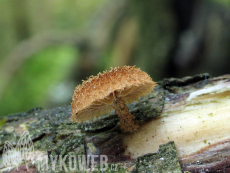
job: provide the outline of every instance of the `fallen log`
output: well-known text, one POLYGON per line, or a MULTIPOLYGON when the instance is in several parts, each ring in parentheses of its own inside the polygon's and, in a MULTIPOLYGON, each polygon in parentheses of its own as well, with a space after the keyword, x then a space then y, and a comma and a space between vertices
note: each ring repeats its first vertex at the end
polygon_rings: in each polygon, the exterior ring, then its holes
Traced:
MULTIPOLYGON (((196 172, 228 172, 230 167, 230 128, 229 124, 230 120, 230 75, 226 75, 214 78, 210 78, 209 74, 202 74, 191 77, 187 77, 179 79, 171 78, 159 82, 157 88, 150 94, 136 102, 127 105, 130 111, 135 117, 136 122, 140 125, 138 130, 133 133, 123 133, 120 131, 118 118, 114 111, 107 115, 102 115, 99 119, 81 124, 73 124, 70 119, 71 115, 71 106, 58 107, 53 109, 44 110, 37 108, 27 112, 11 115, 1 119, 0 121, 3 125, 0 134, 0 151, 3 156, 7 153, 6 146, 6 141, 10 141, 11 148, 17 148, 20 137, 27 129, 30 135, 27 139, 31 140, 34 147, 34 151, 27 154, 27 158, 32 157, 33 163, 43 158, 48 156, 48 164, 42 167, 48 170, 48 172, 57 171, 71 172, 72 166, 64 156, 78 158, 77 167, 77 171, 94 171, 103 167, 101 164, 105 160, 108 166, 106 172, 118 171, 121 172, 179 172, 183 171, 196 172), (65 161, 67 166, 53 163, 55 156, 65 161), (83 169, 81 164, 84 160, 84 156, 91 156, 91 160, 86 158, 85 163, 92 165, 83 169), (175 163, 170 168, 168 163, 175 163), (174 157, 165 157, 170 155, 174 157), (178 159, 180 165, 178 168, 178 159), (174 162, 168 162, 170 160, 174 162)), ((1 159, 0 167, 1 171, 13 171, 17 169, 15 165, 11 165, 10 170, 5 163, 3 159, 1 159)), ((25 163, 29 160, 24 157, 24 162, 20 163, 18 167, 19 171, 25 169, 25 163)), ((30 170, 36 170, 41 169, 41 165, 35 163, 35 166, 31 165, 30 170)))

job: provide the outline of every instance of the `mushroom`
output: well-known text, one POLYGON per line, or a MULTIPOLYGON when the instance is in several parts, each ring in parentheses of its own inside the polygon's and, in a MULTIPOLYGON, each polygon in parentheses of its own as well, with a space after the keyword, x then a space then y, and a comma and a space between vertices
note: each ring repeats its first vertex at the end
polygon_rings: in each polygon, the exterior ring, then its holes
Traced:
POLYGON ((75 122, 80 122, 91 121, 95 118, 97 118, 102 115, 110 113, 114 109, 120 120, 120 124, 122 131, 127 132, 132 132, 136 130, 138 126, 135 122, 135 117, 130 113, 128 107, 125 105, 139 99, 139 97, 142 97, 151 92, 156 85, 157 85, 147 73, 142 71, 134 66, 122 66, 124 67, 119 67, 108 69, 102 73, 100 73, 96 76, 91 76, 85 81, 81 84, 76 87, 72 99, 72 114, 71 119, 75 122))

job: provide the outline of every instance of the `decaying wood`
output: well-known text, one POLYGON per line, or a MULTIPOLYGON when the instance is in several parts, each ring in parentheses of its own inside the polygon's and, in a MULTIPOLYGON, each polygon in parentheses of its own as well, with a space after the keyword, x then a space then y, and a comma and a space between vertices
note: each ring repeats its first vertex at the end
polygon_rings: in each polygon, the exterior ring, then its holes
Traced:
MULTIPOLYGON (((225 172, 229 171, 230 165, 230 113, 230 75, 221 76, 216 78, 209 78, 209 74, 202 74, 193 77, 189 77, 178 79, 171 78, 158 82, 158 87, 150 94, 136 102, 128 105, 130 112, 134 115, 139 127, 137 131, 129 134, 125 134, 120 131, 118 118, 114 111, 109 115, 104 115, 93 122, 88 122, 84 124, 73 124, 70 119, 71 113, 71 106, 60 107, 48 110, 34 109, 28 112, 12 115, 1 119, 1 124, 5 124, 0 133, 0 150, 3 151, 5 141, 10 141, 15 147, 21 134, 27 129, 30 133, 34 148, 38 155, 47 150, 48 155, 70 155, 71 152, 77 155, 107 155, 110 166, 115 163, 119 165, 119 171, 124 172, 159 171, 158 167, 162 167, 161 171, 169 172, 168 166, 161 165, 172 159, 167 159, 165 152, 174 151, 172 141, 174 141, 177 151, 173 153, 175 165, 177 165, 177 154, 182 171, 199 172, 225 172), (165 153, 162 154, 162 144, 169 143, 164 148, 165 153), (172 149, 166 148, 172 145, 172 149)), ((172 166, 171 171, 180 172, 177 166, 172 166)), ((0 163, 0 169, 4 170, 4 164, 0 163)))
POLYGON ((207 79, 204 75, 204 79, 199 81, 194 81, 195 78, 188 78, 183 80, 173 79, 163 81, 163 87, 166 89, 164 97, 165 101, 161 116, 144 124, 137 133, 124 135, 123 139, 128 147, 125 153, 131 153, 131 158, 136 158, 142 154, 156 152, 160 144, 166 143, 172 139, 175 143, 182 170, 187 170, 193 172, 224 172, 230 167, 230 128, 229 124, 230 120, 230 75, 226 75, 216 78, 207 79))

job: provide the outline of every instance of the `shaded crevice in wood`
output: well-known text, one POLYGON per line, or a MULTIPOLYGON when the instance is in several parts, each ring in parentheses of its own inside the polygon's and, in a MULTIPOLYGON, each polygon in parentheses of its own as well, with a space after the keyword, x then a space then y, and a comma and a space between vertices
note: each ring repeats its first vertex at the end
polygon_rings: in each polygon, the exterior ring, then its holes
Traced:
MULTIPOLYGON (((102 132, 104 133, 99 133, 95 134, 92 136, 86 136, 85 139, 86 154, 89 155, 104 155, 108 156, 108 162, 116 162, 132 160, 129 155, 123 155, 123 153, 125 149, 121 135, 116 132, 102 132)), ((98 161, 100 160, 98 157, 96 161, 98 161)))
POLYGON ((198 172, 202 171, 203 170, 210 173, 211 172, 215 173, 218 172, 222 172, 223 168, 227 168, 225 170, 226 172, 230 171, 230 140, 227 140, 207 147, 196 153, 180 159, 181 167, 183 171, 198 172))

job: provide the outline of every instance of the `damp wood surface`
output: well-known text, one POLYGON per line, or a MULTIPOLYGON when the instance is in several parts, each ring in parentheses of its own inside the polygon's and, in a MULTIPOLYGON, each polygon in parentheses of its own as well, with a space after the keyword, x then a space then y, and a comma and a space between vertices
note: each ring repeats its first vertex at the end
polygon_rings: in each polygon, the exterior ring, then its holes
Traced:
MULTIPOLYGON (((119 120, 114 110, 108 115, 102 115, 99 119, 82 124, 72 123, 70 119, 71 115, 71 106, 66 106, 43 110, 40 108, 36 108, 27 112, 15 114, 5 117, 0 120, 1 125, 0 140, 0 150, 2 155, 5 141, 10 141, 14 147, 23 131, 28 130, 37 152, 47 150, 49 154, 67 154, 73 151, 76 155, 83 154, 102 154, 109 155, 109 163, 120 163, 120 170, 126 171, 129 170, 134 171, 138 167, 138 162, 144 155, 158 152, 159 146, 174 140, 179 161, 182 171, 199 172, 220 172, 229 171, 230 165, 230 82, 230 75, 226 75, 218 77, 212 78, 207 74, 202 74, 191 77, 187 77, 178 79, 174 78, 165 79, 159 82, 155 90, 150 94, 136 102, 127 105, 130 111, 135 117, 135 119, 139 126, 138 130, 133 133, 121 133, 119 126, 119 120)), ((0 165, 0 169, 5 169, 1 160, 0 165)), ((154 162, 149 160, 148 165, 154 162)))

